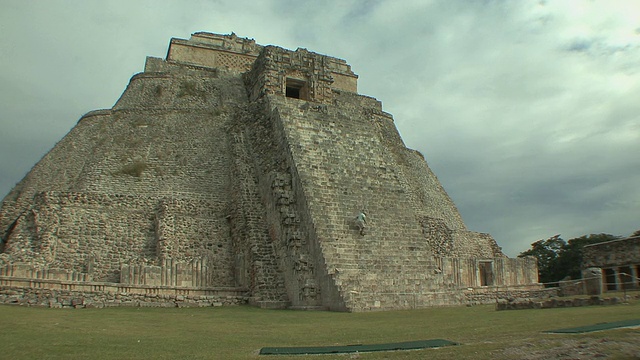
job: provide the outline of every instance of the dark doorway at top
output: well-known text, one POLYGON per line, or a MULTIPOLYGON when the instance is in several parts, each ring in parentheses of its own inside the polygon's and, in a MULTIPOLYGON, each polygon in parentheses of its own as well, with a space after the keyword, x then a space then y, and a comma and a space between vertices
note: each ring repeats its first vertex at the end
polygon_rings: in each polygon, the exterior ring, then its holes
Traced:
POLYGON ((286 97, 294 98, 304 100, 308 100, 308 87, 305 81, 295 79, 287 78, 286 83, 286 94, 285 92, 286 97))
POLYGON ((286 91, 286 97, 295 98, 300 99, 300 88, 298 88, 287 86, 286 91))

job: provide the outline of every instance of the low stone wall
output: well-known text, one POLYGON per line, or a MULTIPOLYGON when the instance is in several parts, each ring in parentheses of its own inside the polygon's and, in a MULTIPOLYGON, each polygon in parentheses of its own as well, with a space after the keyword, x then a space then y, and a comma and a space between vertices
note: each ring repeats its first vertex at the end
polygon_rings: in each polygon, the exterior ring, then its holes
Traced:
POLYGON ((558 282, 558 286, 560 290, 559 293, 560 296, 568 296, 585 295, 585 286, 584 281, 586 280, 580 279, 575 280, 565 280, 558 282))
POLYGON ((0 277, 0 304, 8 304, 28 306, 36 306, 56 308, 98 308, 124 306, 137 307, 194 307, 227 306, 246 304, 249 299, 247 289, 237 288, 194 288, 139 286, 134 286, 114 283, 80 282, 53 280, 41 280, 0 277))
MULTIPOLYGON (((552 298, 544 300, 536 299, 500 299, 496 304, 496 310, 510 310, 533 309, 562 308, 560 307, 574 307, 600 305, 614 305, 622 303, 634 297, 628 295, 626 298, 616 297, 610 297, 604 298, 597 296, 593 296, 589 298, 552 298)), ((635 295, 636 299, 640 298, 640 295, 635 295)))
POLYGON ((543 288, 542 285, 529 285, 531 286, 508 287, 502 286, 471 288, 467 289, 464 293, 466 302, 469 305, 489 304, 499 302, 505 299, 529 299, 534 298, 539 299, 550 298, 558 295, 558 288, 543 288))

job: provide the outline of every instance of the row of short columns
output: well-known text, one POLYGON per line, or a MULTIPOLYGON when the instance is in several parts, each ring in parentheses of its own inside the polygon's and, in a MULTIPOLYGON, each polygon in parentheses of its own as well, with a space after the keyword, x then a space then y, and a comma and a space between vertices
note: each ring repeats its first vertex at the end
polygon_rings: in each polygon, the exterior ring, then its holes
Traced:
POLYGON ((640 287, 639 280, 640 265, 630 265, 626 266, 607 268, 605 267, 603 276, 604 288, 609 291, 618 291, 628 289, 637 289, 640 287))

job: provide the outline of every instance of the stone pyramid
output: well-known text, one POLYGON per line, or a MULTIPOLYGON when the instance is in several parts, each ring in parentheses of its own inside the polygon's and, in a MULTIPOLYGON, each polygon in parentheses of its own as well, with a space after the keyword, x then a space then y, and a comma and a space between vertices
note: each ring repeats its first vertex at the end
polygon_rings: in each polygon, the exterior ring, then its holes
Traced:
POLYGON ((406 148, 390 116, 378 100, 357 93, 357 76, 344 60, 308 51, 257 45, 253 39, 208 33, 194 33, 189 40, 172 39, 166 59, 147 57, 144 73, 135 74, 114 108, 88 112, 3 200, 0 209, 0 278, 23 289, 20 296, 25 297, 37 279, 40 288, 70 290, 69 296, 89 297, 106 305, 111 291, 140 295, 137 303, 168 303, 192 300, 201 304, 214 295, 229 297, 263 307, 361 311, 424 307, 490 301, 504 288, 538 289, 536 263, 531 259, 508 259, 490 235, 467 230, 456 207, 419 152, 406 148), (362 236, 354 219, 363 210, 368 219, 362 236), (11 282, 31 278, 29 284, 11 282))

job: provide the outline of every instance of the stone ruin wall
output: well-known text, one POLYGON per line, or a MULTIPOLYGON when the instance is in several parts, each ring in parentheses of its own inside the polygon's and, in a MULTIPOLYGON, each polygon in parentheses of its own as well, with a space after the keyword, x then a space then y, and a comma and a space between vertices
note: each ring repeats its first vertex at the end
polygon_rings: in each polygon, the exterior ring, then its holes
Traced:
POLYGON ((640 237, 616 240, 595 244, 585 246, 583 250, 583 268, 594 267, 603 267, 636 264, 640 264, 640 237))
POLYGON ((155 257, 155 245, 152 241, 152 231, 153 215, 147 212, 148 202, 143 198, 89 195, 85 193, 62 193, 44 192, 36 196, 31 210, 20 221, 8 243, 6 252, 12 254, 12 261, 27 263, 31 262, 41 269, 48 268, 87 273, 91 279, 115 282, 119 280, 120 264, 155 257))
POLYGON ((33 250, 31 254, 14 258, 45 270, 45 265, 84 275, 93 280, 144 286, 236 287, 248 291, 247 302, 266 307, 322 308, 361 311, 464 303, 465 297, 456 288, 480 285, 477 256, 491 260, 495 286, 536 283, 536 263, 506 258, 489 235, 467 231, 455 206, 419 153, 405 148, 389 114, 383 112, 379 100, 356 94, 356 77, 344 61, 299 49, 293 52, 276 47, 262 47, 247 39, 213 34, 193 34, 191 41, 172 39, 166 61, 148 57, 144 73, 135 75, 113 109, 89 113, 32 171, 3 202, 1 228, 21 213, 8 245, 33 250), (370 213, 368 235, 362 238, 353 227, 353 216, 363 207, 370 213), (284 97, 289 78, 308 88, 300 93, 312 102, 284 97), (30 199, 40 189, 52 189, 35 202, 29 216, 30 199), (37 225, 42 223, 42 237, 28 244, 37 225), (240 78, 250 58, 253 69, 240 78), (79 219, 84 225, 73 228, 79 219))
MULTIPOLYGON (((352 293, 364 294, 381 300, 380 291, 395 294, 407 291, 407 282, 421 284, 412 291, 412 296, 434 291, 444 285, 452 287, 464 284, 480 284, 475 273, 462 279, 453 280, 450 276, 458 270, 432 277, 423 272, 435 269, 432 250, 420 238, 425 236, 424 230, 416 220, 414 211, 432 201, 445 208, 442 213, 455 230, 451 230, 440 220, 440 226, 435 226, 428 235, 437 235, 450 244, 457 240, 466 240, 446 254, 472 254, 490 259, 504 256, 490 235, 467 231, 455 207, 442 188, 412 187, 418 181, 421 168, 414 165, 397 166, 408 162, 399 156, 416 153, 405 148, 389 114, 382 113, 380 103, 374 99, 334 90, 334 102, 315 104, 282 96, 280 79, 301 71, 295 61, 280 62, 279 48, 269 48, 257 60, 248 78, 250 96, 263 100, 272 111, 271 116, 277 136, 286 145, 277 152, 290 155, 286 162, 290 174, 283 177, 285 183, 299 183, 301 191, 296 196, 286 195, 287 204, 290 198, 298 199, 296 211, 287 210, 293 221, 302 225, 312 220, 308 231, 302 232, 308 239, 285 238, 282 243, 300 242, 307 246, 306 252, 316 254, 314 266, 305 265, 304 270, 315 277, 324 303, 340 308, 335 296, 346 300, 346 307, 353 310, 365 302, 362 296, 349 302, 352 293), (354 231, 353 218, 360 207, 365 207, 374 217, 370 217, 370 234, 362 238, 354 231), (366 269, 368 274, 363 277, 360 269, 366 269), (398 223, 404 224, 401 229, 396 228, 398 223), (414 239, 403 244, 403 239, 414 239), (330 290, 332 295, 323 295, 330 290)), ((519 284, 537 277, 535 264, 528 262, 526 271, 517 272, 517 267, 526 263, 513 261, 507 267, 498 262, 491 262, 496 273, 495 284, 519 284)), ((361 309, 397 308, 403 305, 389 299, 375 301, 361 309)), ((313 63, 315 58, 306 59, 303 53, 289 58, 304 64, 313 63)), ((427 294, 422 304, 434 303, 427 294)), ((439 300, 441 305, 450 299, 450 294, 439 300)), ((429 170, 430 182, 438 182, 429 170)), ((475 260, 470 263, 478 270, 475 260)), ((426 167, 423 157, 421 167, 426 167)))
POLYGON ((591 277, 595 282, 600 282, 600 284, 587 284, 587 291, 592 289, 599 294, 603 291, 640 290, 640 237, 631 237, 600 243, 587 245, 583 249, 583 278, 587 278, 591 277))
POLYGON ((279 267, 282 271, 286 285, 288 299, 294 307, 309 308, 322 306, 321 287, 317 281, 317 276, 323 272, 315 260, 321 255, 314 253, 310 243, 314 229, 306 212, 306 200, 304 192, 296 174, 285 138, 274 119, 268 116, 260 116, 261 126, 253 129, 258 131, 251 134, 250 139, 270 139, 270 141, 253 142, 253 149, 258 156, 256 166, 257 170, 260 175, 260 187, 262 199, 266 206, 266 217, 269 229, 269 237, 279 261, 279 267))
MULTIPOLYGON (((204 287, 193 286, 192 281, 199 277, 196 268, 173 263, 170 268, 163 266, 161 276, 170 276, 162 279, 163 284, 149 285, 144 284, 100 282, 92 281, 84 274, 59 270, 44 270, 34 271, 33 267, 27 264, 14 264, 0 267, 0 304, 10 304, 30 306, 41 306, 55 308, 98 308, 120 306, 149 307, 198 307, 236 305, 246 304, 250 298, 246 288, 204 287)), ((126 266, 123 278, 135 274, 135 269, 126 266)))
POLYGON ((263 47, 256 44, 253 39, 239 38, 233 34, 229 36, 221 36, 216 34, 202 33, 195 33, 187 40, 173 38, 170 42, 168 53, 166 58, 168 62, 175 62, 183 64, 193 65, 199 67, 224 69, 233 71, 244 72, 249 70, 263 47))
POLYGON ((10 254, 12 262, 33 264, 36 269, 58 269, 88 274, 88 279, 105 282, 121 282, 121 268, 130 264, 147 265, 156 265, 167 259, 187 263, 196 259, 208 263, 207 284, 211 286, 234 286, 233 264, 228 223, 226 219, 216 219, 215 207, 209 202, 201 200, 160 200, 136 196, 110 195, 90 193, 67 193, 46 192, 36 195, 31 210, 19 220, 5 250, 10 254))
MULTIPOLYGON (((12 254, 12 261, 32 263, 36 268, 50 267, 86 273, 94 280, 116 282, 120 280, 120 267, 130 264, 158 265, 167 258, 184 262, 209 260, 207 277, 209 286, 233 286, 235 281, 228 219, 230 179, 228 173, 231 158, 225 124, 235 113, 225 107, 238 103, 237 96, 246 103, 246 96, 241 79, 218 76, 216 71, 197 71, 197 78, 193 69, 182 69, 178 76, 154 73, 134 76, 125 92, 112 110, 96 111, 84 116, 69 134, 45 156, 3 202, 2 229, 12 229, 6 252, 12 254), (45 188, 56 190, 37 194, 33 190, 45 188), (19 219, 11 226, 11 219, 19 219)), ((180 68, 167 65, 167 71, 180 68)))
POLYGON ((294 52, 275 46, 266 46, 254 63, 252 69, 246 76, 250 100, 255 101, 266 95, 286 96, 287 87, 292 84, 300 90, 300 98, 314 102, 316 106, 322 103, 330 104, 335 102, 335 91, 357 92, 357 75, 352 72, 350 66, 343 60, 307 51, 306 49, 298 49, 294 52))
MULTIPOLYGON (((239 124, 233 130, 235 160, 232 175, 237 181, 232 191, 233 201, 236 205, 231 217, 233 227, 234 249, 237 259, 236 272, 243 281, 239 283, 246 284, 252 291, 251 303, 264 307, 284 307, 288 304, 287 290, 273 241, 273 231, 269 224, 269 206, 264 204, 261 193, 260 173, 257 167, 260 152, 252 141, 254 126, 244 126, 248 123, 254 124, 248 113, 239 124)), ((268 137, 259 137, 264 141, 271 141, 268 137)))

